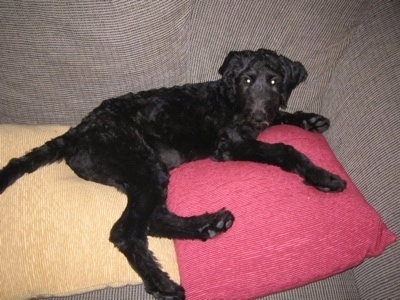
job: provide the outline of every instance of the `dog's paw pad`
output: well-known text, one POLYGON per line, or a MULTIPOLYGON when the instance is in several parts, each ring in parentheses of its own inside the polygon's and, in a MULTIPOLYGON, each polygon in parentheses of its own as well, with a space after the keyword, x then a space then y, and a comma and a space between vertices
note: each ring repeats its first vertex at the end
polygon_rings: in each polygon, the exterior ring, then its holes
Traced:
POLYGON ((234 221, 234 217, 232 213, 224 209, 223 209, 215 213, 207 215, 208 221, 205 225, 198 229, 198 230, 202 236, 202 240, 205 240, 216 237, 218 235, 226 231, 232 227, 234 221))
POLYGON ((321 168, 316 168, 311 170, 306 174, 304 182, 305 184, 313 186, 319 190, 326 192, 339 192, 343 191, 346 187, 346 182, 337 175, 331 173, 321 168))
POLYGON ((327 183, 325 186, 321 186, 320 188, 322 191, 329 192, 339 192, 343 191, 346 187, 347 185, 346 181, 340 178, 339 176, 331 174, 327 183))
POLYGON ((218 222, 216 226, 218 229, 222 229, 223 228, 225 224, 224 225, 224 220, 223 222, 222 220, 218 222))
POLYGON ((233 220, 230 220, 225 223, 225 228, 228 229, 233 225, 233 220))
POLYGON ((212 230, 208 230, 208 234, 210 238, 212 238, 216 236, 218 234, 216 232, 212 230))
POLYGON ((325 131, 330 127, 330 123, 329 119, 323 116, 316 114, 306 114, 311 116, 303 120, 302 125, 303 128, 309 131, 315 132, 322 133, 325 131))

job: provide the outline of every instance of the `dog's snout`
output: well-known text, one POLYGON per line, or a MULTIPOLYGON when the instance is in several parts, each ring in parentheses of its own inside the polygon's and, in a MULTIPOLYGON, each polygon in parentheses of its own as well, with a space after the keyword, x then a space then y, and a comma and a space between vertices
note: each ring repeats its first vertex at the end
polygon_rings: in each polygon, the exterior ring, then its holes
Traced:
POLYGON ((261 122, 265 121, 267 117, 265 113, 261 111, 258 111, 252 114, 252 116, 253 120, 257 122, 261 122))

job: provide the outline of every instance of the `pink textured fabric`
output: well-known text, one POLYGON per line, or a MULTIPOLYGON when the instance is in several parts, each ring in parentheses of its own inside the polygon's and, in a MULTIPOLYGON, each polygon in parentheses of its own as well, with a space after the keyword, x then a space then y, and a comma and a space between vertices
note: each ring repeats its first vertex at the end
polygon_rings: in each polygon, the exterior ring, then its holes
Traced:
POLYGON ((292 126, 283 125, 271 128, 262 133, 259 139, 270 143, 281 142, 293 145, 297 149, 310 157, 316 164, 342 176, 348 182, 348 188, 343 193, 324 193, 304 184, 299 176, 285 172, 276 167, 248 162, 231 162, 217 163, 208 159, 186 164, 173 171, 169 188, 168 207, 179 215, 187 216, 216 211, 225 206, 235 214, 235 223, 229 231, 207 242, 195 241, 175 241, 181 282, 186 291, 187 299, 247 299, 274 293, 303 285, 338 273, 359 264, 367 257, 377 256, 383 252, 384 248, 394 242, 396 238, 387 228, 373 208, 369 206, 336 159, 322 135, 308 132, 292 126))

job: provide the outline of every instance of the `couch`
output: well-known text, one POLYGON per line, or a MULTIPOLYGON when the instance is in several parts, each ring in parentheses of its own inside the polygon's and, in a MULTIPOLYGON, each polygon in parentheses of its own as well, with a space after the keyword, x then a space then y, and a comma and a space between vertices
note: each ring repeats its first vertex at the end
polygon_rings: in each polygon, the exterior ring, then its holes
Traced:
MULTIPOLYGON (((54 134, 76 123, 103 100, 129 92, 218 79, 217 71, 227 53, 231 50, 269 48, 305 64, 309 74, 308 80, 294 91, 289 102, 288 111, 304 110, 322 114, 330 118, 332 124, 325 136, 338 159, 371 206, 377 210, 390 230, 400 235, 399 149, 400 135, 397 128, 400 124, 400 3, 392 0, 367 0, 329 1, 309 0, 287 1, 188 0, 136 1, 17 1, 5 0, 0 3, 0 118, 1 130, 15 130, 12 144, 0 144, 1 149, 16 148, 28 138, 34 139, 29 145, 40 145, 35 137, 48 127, 54 134)), ((326 279, 298 288, 266 297, 263 299, 400 299, 400 245, 396 242, 378 258, 370 259, 356 267, 326 279)), ((60 299, 152 299, 144 291, 143 285, 126 285, 122 279, 120 285, 96 286, 65 295, 60 299)), ((70 197, 70 192, 43 194, 47 197, 70 197)), ((176 259, 172 250, 166 252, 165 261, 176 259)), ((57 258, 46 258, 56 268, 57 258)), ((22 184, 20 193, 32 195, 33 191, 24 191, 22 184)), ((42 296, 32 293, 30 297, 42 296)), ((35 231, 30 236, 35 239, 35 231)), ((104 238, 108 244, 106 231, 104 238)))

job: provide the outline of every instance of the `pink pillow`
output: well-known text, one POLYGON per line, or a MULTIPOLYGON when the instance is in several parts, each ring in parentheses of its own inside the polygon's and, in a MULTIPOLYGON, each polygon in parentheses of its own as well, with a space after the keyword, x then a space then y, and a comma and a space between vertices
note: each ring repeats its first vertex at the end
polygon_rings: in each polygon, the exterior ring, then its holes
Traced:
POLYGON ((206 242, 196 241, 175 241, 181 283, 186 291, 187 299, 241 299, 257 297, 297 287, 336 274, 359 264, 367 257, 377 256, 383 252, 384 248, 394 242, 396 238, 387 228, 373 208, 369 206, 339 163, 322 135, 305 131, 293 126, 283 125, 270 128, 262 133, 259 139, 270 143, 283 142, 291 145, 308 156, 316 164, 342 176, 347 182, 347 189, 341 193, 324 193, 304 184, 299 176, 285 172, 276 167, 248 162, 231 162, 217 163, 208 159, 186 164, 173 171, 169 188, 168 206, 174 212, 183 216, 187 216, 216 211, 223 207, 229 209, 235 216, 235 222, 231 229, 216 238, 206 242))

